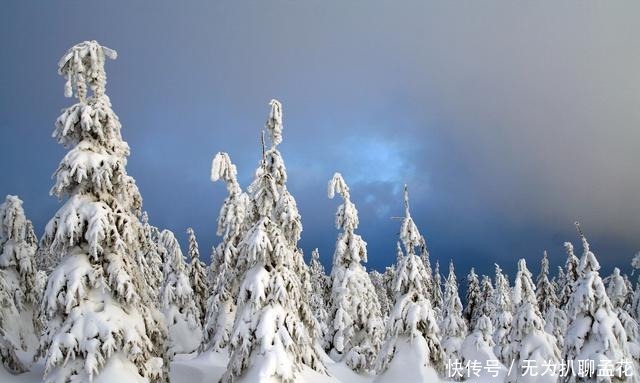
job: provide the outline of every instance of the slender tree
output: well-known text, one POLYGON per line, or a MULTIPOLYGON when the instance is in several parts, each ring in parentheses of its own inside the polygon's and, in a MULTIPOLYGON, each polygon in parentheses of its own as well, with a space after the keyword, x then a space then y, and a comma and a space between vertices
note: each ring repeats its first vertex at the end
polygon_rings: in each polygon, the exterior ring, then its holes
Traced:
POLYGON ((571 296, 572 296, 574 289, 574 285, 579 277, 579 261, 574 252, 574 248, 571 242, 565 242, 564 245, 567 254, 567 258, 565 264, 564 279, 559 281, 561 291, 560 298, 559 307, 567 312, 567 305, 571 296))
POLYGON ((249 381, 271 379, 293 383, 304 364, 323 373, 326 369, 320 360, 314 347, 314 340, 319 338, 318 326, 307 300, 308 288, 302 278, 307 278, 308 272, 295 243, 302 229, 298 216, 294 214, 295 202, 286 191, 286 170, 277 146, 282 140, 282 115, 281 104, 275 100, 271 100, 271 111, 266 127, 271 138, 271 148, 264 152, 261 164, 256 173, 256 177, 249 189, 257 219, 243 237, 239 247, 238 264, 241 270, 246 270, 242 276, 237 303, 237 311, 230 341, 231 356, 222 380, 229 383, 243 376, 249 381), (287 217, 278 216, 284 212, 288 212, 287 217))
POLYGON ((506 364, 510 361, 509 346, 509 334, 511 330, 511 326, 513 317, 512 313, 513 309, 511 295, 511 290, 507 276, 503 274, 501 269, 498 264, 495 264, 495 286, 493 298, 493 306, 495 309, 496 315, 492 317, 494 332, 493 337, 495 345, 494 349, 495 354, 502 363, 506 364))
POLYGON ((206 268, 204 263, 200 259, 200 255, 197 240, 194 232, 192 228, 187 228, 188 242, 188 255, 190 262, 187 270, 191 287, 192 287, 193 292, 197 309, 198 309, 200 326, 202 327, 205 319, 206 303, 208 298, 209 290, 207 281, 206 268))
POLYGON ((463 311, 464 318, 467 320, 467 324, 472 328, 477 318, 479 317, 482 310, 482 296, 479 278, 472 267, 467 277, 467 283, 466 304, 463 311))
POLYGON ((68 199, 47 225, 42 244, 51 254, 59 254, 60 261, 50 275, 41 305, 41 311, 47 320, 39 352, 45 356, 45 382, 77 381, 93 382, 106 368, 124 364, 132 380, 166 381, 168 376, 163 368, 163 340, 166 335, 165 325, 156 314, 143 271, 136 262, 141 251, 139 240, 142 226, 139 220, 142 200, 133 179, 125 173, 129 147, 121 138, 121 126, 105 93, 106 77, 104 69, 105 58, 116 58, 116 52, 92 40, 73 46, 60 60, 58 72, 66 77, 65 96, 77 96, 77 103, 63 111, 57 121, 53 135, 61 145, 72 148, 62 160, 55 174, 56 181, 50 193, 60 198, 69 195, 68 199))
POLYGON ((320 261, 318 248, 312 250, 310 266, 310 282, 312 287, 312 291, 309 303, 314 315, 319 324, 320 332, 320 343, 324 350, 330 348, 330 341, 329 337, 330 333, 328 325, 329 317, 326 309, 330 301, 330 292, 328 275, 327 277, 324 267, 320 261))
POLYGON ((463 363, 462 353, 461 355, 463 341, 467 335, 467 325, 462 315, 463 308, 458 293, 458 285, 452 260, 449 265, 449 273, 445 283, 444 300, 444 304, 442 314, 443 319, 439 326, 442 330, 442 339, 441 344, 448 363, 463 363))
POLYGON ((439 331, 434 312, 428 299, 428 293, 426 285, 427 275, 423 263, 415 253, 415 249, 421 244, 421 236, 410 214, 408 192, 405 184, 404 202, 405 206, 405 216, 402 222, 400 233, 400 237, 406 252, 406 256, 402 256, 398 265, 393 285, 395 294, 394 307, 388 320, 386 341, 377 360, 378 371, 383 372, 391 368, 396 369, 401 369, 400 365, 393 362, 403 358, 405 353, 418 354, 425 365, 441 372, 444 368, 444 356, 439 340, 439 331))
POLYGON ((336 215, 336 227, 342 231, 337 238, 331 275, 331 308, 330 315, 332 322, 330 326, 331 337, 330 354, 336 360, 346 360, 347 365, 354 370, 361 372, 371 369, 373 360, 377 354, 382 340, 383 326, 379 304, 375 289, 365 269, 360 262, 367 262, 366 242, 355 231, 359 224, 358 213, 355 204, 351 201, 349 188, 340 173, 335 173, 329 184, 328 194, 331 199, 336 193, 340 194, 344 201, 338 208, 336 215))

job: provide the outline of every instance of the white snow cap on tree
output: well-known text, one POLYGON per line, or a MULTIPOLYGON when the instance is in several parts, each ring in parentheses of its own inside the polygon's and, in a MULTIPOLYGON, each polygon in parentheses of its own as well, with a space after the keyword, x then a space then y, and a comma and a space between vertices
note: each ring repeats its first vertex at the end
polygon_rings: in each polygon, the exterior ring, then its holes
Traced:
POLYGON ((197 305, 193 290, 190 284, 185 262, 179 243, 172 232, 168 230, 163 230, 160 236, 161 249, 165 252, 164 278, 165 282, 161 293, 162 301, 162 307, 169 329, 169 350, 170 356, 180 353, 190 353, 196 350, 200 343, 202 333, 197 305))
POLYGON ((611 276, 608 277, 607 294, 611 301, 618 318, 625 330, 630 353, 636 362, 636 371, 638 371, 638 360, 640 360, 640 341, 639 337, 640 333, 637 322, 625 308, 625 305, 628 292, 624 277, 620 273, 620 269, 616 267, 611 276))
POLYGON ((420 244, 421 236, 410 214, 408 192, 405 184, 404 202, 405 206, 405 215, 401 227, 400 237, 407 253, 399 262, 393 283, 393 290, 395 294, 395 303, 388 319, 386 341, 377 360, 377 370, 384 373, 387 369, 394 370, 398 365, 396 349, 404 349, 408 341, 411 346, 411 351, 424 357, 425 367, 434 369, 441 372, 444 368, 444 357, 439 340, 439 328, 436 322, 435 314, 427 297, 428 293, 425 282, 427 278, 426 271, 422 262, 415 252, 415 248, 420 244))
POLYGON ((188 241, 188 255, 190 261, 188 265, 188 274, 190 283, 192 287, 197 309, 198 309, 200 325, 204 325, 205 313, 209 291, 207 280, 206 269, 204 264, 200 259, 200 255, 197 241, 194 230, 190 227, 187 229, 188 241))
POLYGON ((314 316, 318 322, 321 335, 320 343, 324 349, 328 349, 330 344, 328 323, 329 321, 327 310, 330 300, 330 291, 329 280, 324 268, 320 261, 318 248, 312 250, 310 265, 310 277, 311 291, 309 304, 314 316))
POLYGON ((32 354, 37 346, 38 340, 34 326, 34 307, 41 292, 36 275, 36 264, 34 256, 36 252, 37 242, 31 222, 26 218, 22 205, 22 201, 16 196, 8 195, 5 200, 0 206, 0 361, 10 373, 20 373, 26 371, 27 367, 17 356, 17 352, 27 352, 32 354))
POLYGON ((509 335, 509 347, 510 359, 513 366, 507 379, 508 382, 553 382, 557 381, 557 376, 534 376, 528 372, 527 366, 534 360, 536 366, 541 366, 545 363, 554 366, 559 362, 560 352, 553 337, 543 330, 545 323, 539 311, 535 293, 535 288, 530 271, 528 270, 524 259, 520 259, 518 263, 518 271, 515 281, 513 292, 513 302, 515 309, 512 326, 509 335))
POLYGON ((75 381, 93 382, 114 359, 126 363, 131 380, 145 379, 154 382, 166 381, 168 366, 163 363, 166 328, 151 299, 143 272, 137 263, 141 249, 142 226, 139 219, 142 201, 134 180, 125 172, 129 148, 120 135, 121 126, 105 93, 106 77, 103 65, 106 57, 115 58, 114 51, 90 40, 71 47, 60 62, 59 71, 67 78, 66 93, 70 97, 75 92, 79 102, 63 111, 57 121, 53 135, 59 143, 72 148, 61 162, 55 174, 57 180, 50 193, 62 198, 68 194, 69 198, 47 225, 41 245, 49 252, 60 254, 61 260, 50 275, 40 309, 46 321, 39 353, 45 356, 45 382, 75 381), (93 92, 87 99, 88 86, 93 92))
POLYGON ((458 287, 453 262, 452 260, 449 265, 449 273, 445 283, 444 300, 443 304, 442 319, 440 326, 442 333, 442 339, 441 343, 445 356, 449 363, 463 363, 463 358, 461 353, 463 341, 467 335, 467 325, 462 315, 463 307, 458 292, 458 287))
POLYGON ((511 329, 512 315, 512 309, 511 290, 507 276, 503 274, 499 265, 495 263, 495 286, 493 298, 493 306, 496 310, 496 314, 493 318, 493 325, 494 333, 493 337, 495 345, 494 350, 496 355, 500 361, 504 364, 508 363, 510 359, 509 348, 509 333, 511 329))
POLYGON ((340 173, 335 173, 329 184, 328 197, 333 198, 336 192, 342 196, 343 202, 338 208, 336 215, 336 228, 343 230, 337 238, 331 275, 332 282, 330 335, 330 355, 337 360, 345 360, 349 367, 359 372, 371 370, 382 341, 383 326, 379 302, 375 289, 365 269, 360 262, 367 262, 366 242, 354 232, 358 225, 358 211, 350 199, 349 188, 340 173))
MULTIPOLYGON (((597 364, 606 362, 615 366, 630 362, 631 358, 625 330, 613 309, 613 305, 606 293, 604 284, 599 274, 600 266, 594 254, 590 249, 587 239, 582 232, 577 221, 576 226, 580 234, 583 247, 583 253, 579 265, 579 277, 575 284, 568 308, 568 316, 570 320, 565 338, 564 357, 565 361, 588 360, 594 360, 597 364)), ((625 377, 620 369, 614 369, 614 380, 619 381, 635 381, 638 371, 632 367, 632 377, 625 377)), ((596 372, 580 371, 574 365, 575 380, 583 380, 596 379, 596 372)))
MULTIPOLYGON (((255 209, 256 220, 240 241, 238 262, 244 270, 237 300, 237 311, 230 341, 231 356, 222 380, 231 383, 241 377, 249 381, 274 379, 286 383, 295 381, 304 364, 320 372, 326 371, 314 347, 314 341, 320 337, 317 322, 308 304, 310 288, 308 270, 297 247, 297 240, 302 229, 293 198, 286 191, 286 170, 280 154, 274 146, 282 140, 276 136, 281 128, 274 128, 268 130, 272 135, 272 146, 264 155, 254 181, 249 188, 255 209), (284 197, 287 201, 280 201, 284 197)), ((275 120, 281 122, 280 103, 271 103, 272 109, 267 126, 275 120)))
POLYGON ((282 141, 282 132, 283 128, 282 117, 282 105, 277 99, 273 99, 268 103, 271 107, 269 117, 265 125, 270 134, 273 146, 279 145, 282 141))
POLYGON ((480 316, 482 309, 482 302, 480 282, 474 268, 472 267, 467 277, 467 284, 466 305, 464 309, 463 314, 469 326, 473 329, 476 319, 480 316))

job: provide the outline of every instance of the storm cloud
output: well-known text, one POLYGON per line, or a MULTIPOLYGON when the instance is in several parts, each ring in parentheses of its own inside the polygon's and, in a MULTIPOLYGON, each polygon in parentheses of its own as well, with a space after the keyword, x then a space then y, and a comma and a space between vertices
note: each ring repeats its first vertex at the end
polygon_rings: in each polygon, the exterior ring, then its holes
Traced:
POLYGON ((284 102, 284 141, 281 148, 289 173, 289 186, 302 212, 304 229, 301 245, 307 254, 317 246, 328 266, 337 234, 332 222, 338 202, 326 199, 326 184, 335 170, 343 172, 362 217, 360 231, 368 242, 370 267, 382 268, 394 261, 399 222, 391 218, 402 214, 402 184, 409 183, 413 215, 427 239, 433 257, 445 263, 454 258, 460 273, 475 265, 481 272, 490 273, 495 261, 511 272, 518 256, 535 263, 548 248, 554 265, 564 263, 563 241, 577 239, 572 221, 580 220, 607 273, 614 264, 627 269, 632 254, 640 248, 640 129, 640 3, 632 1, 606 2, 421 1, 283 2, 83 2, 31 3, 14 1, 4 4, 0 20, 1 64, 0 87, 0 193, 20 194, 39 232, 60 204, 48 194, 52 174, 65 151, 50 138, 54 119, 70 101, 63 98, 63 83, 54 66, 64 50, 80 40, 95 39, 119 52, 118 60, 107 63, 108 93, 123 124, 123 135, 132 148, 128 171, 137 180, 153 224, 183 234, 188 225, 195 228, 204 254, 215 242, 215 219, 225 191, 223 185, 212 185, 208 177, 211 158, 218 151, 227 151, 238 165, 242 185, 249 184, 260 155, 259 140, 271 97, 284 102))

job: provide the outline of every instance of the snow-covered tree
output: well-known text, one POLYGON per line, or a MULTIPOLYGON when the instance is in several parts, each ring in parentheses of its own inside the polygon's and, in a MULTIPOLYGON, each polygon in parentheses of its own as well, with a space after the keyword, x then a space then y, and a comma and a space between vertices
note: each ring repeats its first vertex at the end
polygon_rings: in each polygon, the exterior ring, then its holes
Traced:
POLYGON ((169 350, 170 356, 180 353, 191 353, 198 347, 202 334, 195 294, 190 284, 187 267, 179 244, 173 233, 168 230, 162 230, 159 241, 161 250, 164 254, 165 263, 163 268, 164 272, 164 283, 161 293, 162 310, 165 316, 169 331, 169 350))
POLYGON ((158 307, 160 307, 160 298, 159 300, 160 291, 163 285, 163 261, 162 256, 158 248, 159 230, 150 224, 148 214, 144 211, 141 217, 142 229, 142 233, 143 237, 140 242, 142 247, 142 252, 144 260, 144 274, 147 284, 151 289, 150 294, 158 307))
POLYGON ((445 283, 444 298, 442 314, 442 320, 440 324, 442 338, 441 342, 444 353, 448 363, 462 363, 463 359, 461 354, 462 344, 467 334, 467 325, 462 315, 463 308, 458 293, 458 286, 453 263, 454 262, 450 262, 449 269, 449 273, 445 283))
POLYGON ((16 351, 34 352, 38 342, 34 325, 35 314, 34 309, 38 301, 41 291, 38 285, 35 256, 37 245, 37 241, 31 221, 26 218, 22 205, 22 201, 16 196, 8 195, 5 200, 0 206, 0 270, 4 285, 2 289, 9 298, 0 305, 0 343, 4 343, 0 348, 8 348, 4 352, 0 349, 0 356, 5 367, 14 372, 20 372, 20 362, 13 359, 16 351))
POLYGON ((40 347, 40 353, 45 355, 45 382, 91 382, 107 369, 116 368, 131 380, 167 381, 168 377, 163 368, 163 341, 167 329, 155 310, 143 272, 136 263, 141 247, 139 239, 142 228, 139 219, 142 201, 134 180, 125 172, 129 148, 120 135, 121 125, 105 92, 106 78, 104 68, 105 58, 116 58, 116 52, 92 40, 73 46, 59 62, 59 73, 66 77, 65 96, 77 96, 77 103, 63 111, 57 120, 53 135, 61 145, 72 148, 62 160, 55 174, 56 181, 50 193, 60 198, 69 195, 68 199, 46 226, 42 244, 50 254, 59 254, 60 261, 49 277, 40 309, 47 321, 40 347))
POLYGON ((511 330, 511 323, 513 318, 512 313, 512 307, 511 290, 507 276, 503 274, 501 269, 498 264, 495 264, 495 286, 493 298, 492 298, 495 314, 492 318, 492 322, 494 331, 493 338, 495 345, 494 350, 497 357, 503 364, 507 364, 510 358, 509 349, 509 334, 511 330))
MULTIPOLYGON (((609 298, 613 306, 614 310, 624 329, 626 334, 630 353, 637 364, 640 360, 640 333, 638 323, 625 308, 628 292, 628 288, 624 278, 620 273, 620 269, 616 267, 610 277, 606 278, 608 283, 606 291, 609 298)), ((638 366, 636 363, 636 371, 638 371, 638 366)))
POLYGON ((564 278, 558 281, 559 283, 559 288, 561 292, 559 295, 559 307, 563 310, 567 311, 567 305, 571 296, 572 296, 574 289, 574 285, 579 277, 579 260, 574 253, 574 248, 571 242, 565 242, 564 246, 567 254, 567 258, 565 263, 564 278))
POLYGON ((238 264, 241 269, 246 270, 242 276, 237 303, 237 311, 230 341, 231 356, 222 380, 229 383, 243 376, 247 381, 270 380, 285 382, 293 382, 304 364, 323 373, 325 369, 314 347, 314 340, 319 338, 319 329, 308 302, 308 289, 303 280, 309 274, 295 243, 302 229, 298 216, 294 214, 295 202, 286 190, 286 170, 277 145, 282 139, 282 115, 281 104, 275 100, 271 100, 271 111, 266 127, 271 139, 271 147, 264 154, 254 180, 249 189, 254 206, 257 220, 246 233, 239 245, 238 264))
POLYGON ((420 258, 424 265, 427 276, 428 274, 428 279, 426 283, 429 294, 428 299, 433 303, 433 272, 431 267, 430 258, 430 254, 427 247, 426 241, 424 237, 422 237, 420 247, 420 258))
POLYGON ((210 269, 212 276, 210 280, 212 292, 207 302, 206 319, 202 349, 207 350, 213 349, 217 350, 227 346, 236 311, 236 304, 235 300, 239 293, 240 280, 245 270, 238 265, 239 249, 240 243, 249 226, 252 204, 248 195, 243 192, 237 180, 237 170, 227 153, 217 153, 212 161, 211 180, 216 183, 219 179, 226 183, 228 195, 224 201, 219 214, 217 225, 217 235, 222 237, 222 241, 212 252, 212 262, 210 269))
POLYGON ((318 322, 321 334, 320 343, 324 349, 328 349, 330 345, 329 336, 328 320, 329 320, 327 309, 330 298, 329 280, 324 268, 319 258, 319 252, 317 248, 312 251, 310 265, 310 281, 312 289, 309 303, 315 317, 318 322))
MULTIPOLYGON (((570 319, 565 339, 564 352, 565 361, 592 360, 597 364, 605 363, 615 366, 632 361, 627 340, 627 335, 615 312, 599 273, 600 266, 595 255, 590 249, 588 241, 576 223, 583 244, 583 254, 580 260, 578 270, 579 277, 574 286, 573 293, 568 304, 568 315, 570 319)), ((572 372, 566 380, 571 382, 600 380, 605 381, 636 381, 638 371, 632 371, 633 377, 626 377, 619 368, 614 368, 613 376, 603 378, 597 375, 597 371, 580 371, 575 364, 572 372)))
MULTIPOLYGON (((480 311, 480 315, 485 315, 490 318, 494 316, 495 310, 492 299, 494 292, 494 290, 491 279, 488 275, 483 275, 481 279, 480 290, 481 298, 480 311)), ((474 326, 475 329, 475 323, 474 326)))
POLYGON ((553 284, 549 281, 549 261, 547 251, 544 251, 541 263, 540 273, 537 279, 536 290, 536 297, 538 304, 539 310, 543 315, 548 311, 551 306, 558 306, 557 298, 553 284))
POLYGON ((443 301, 442 284, 442 277, 440 273, 439 261, 436 260, 433 276, 432 293, 431 292, 432 300, 431 302, 437 318, 439 322, 442 320, 443 301))
POLYGON ((439 340, 439 329, 431 304, 427 298, 429 293, 425 283, 428 277, 423 263, 415 253, 415 249, 421 244, 421 236, 410 214, 408 191, 405 185, 404 201, 405 207, 405 215, 401 225, 400 238, 407 254, 401 258, 397 268, 393 285, 395 296, 394 306, 388 319, 386 341, 377 359, 377 369, 382 375, 400 373, 405 358, 413 358, 417 357, 424 363, 421 367, 421 374, 432 374, 433 370, 438 371, 444 371, 444 356, 439 340))
POLYGON ((329 355, 337 361, 345 360, 349 367, 360 372, 371 369, 373 360, 377 354, 382 341, 383 327, 379 303, 375 289, 362 263, 367 261, 366 242, 355 231, 359 224, 358 213, 355 204, 351 201, 349 188, 340 173, 335 173, 329 183, 328 196, 332 199, 337 192, 345 201, 339 206, 336 215, 336 228, 342 230, 338 237, 334 254, 331 278, 330 345, 329 355))
POLYGON ((469 327, 473 328, 476 319, 481 315, 482 307, 482 297, 480 283, 479 279, 473 267, 472 267, 467 277, 467 283, 466 304, 463 311, 464 318, 465 318, 469 327))
POLYGON ((540 375, 535 376, 527 371, 532 362, 541 367, 543 363, 556 366, 560 359, 560 352, 553 337, 544 330, 545 322, 539 310, 536 298, 535 286, 530 272, 527 268, 525 260, 521 258, 518 263, 518 269, 513 290, 513 301, 515 312, 509 336, 509 353, 513 366, 508 377, 507 382, 555 382, 558 377, 551 374, 544 376, 540 375))
POLYGON ((187 228, 188 242, 188 255, 190 262, 187 270, 191 287, 192 287, 196 305, 199 315, 199 319, 201 326, 204 324, 206 304, 208 298, 209 290, 207 281, 206 268, 204 264, 200 259, 198 244, 193 228, 187 228))
MULTIPOLYGON (((467 368, 466 376, 472 378, 477 377, 487 379, 491 378, 491 381, 503 381, 507 371, 506 367, 501 364, 496 366, 490 364, 499 360, 494 352, 493 329, 491 321, 487 316, 483 314, 477 320, 474 328, 464 340, 461 349, 461 355, 462 359, 469 362, 465 364, 467 368), (480 370, 473 367, 474 365, 481 366, 480 370), (490 371, 490 368, 494 368, 495 372, 490 371)), ((453 370, 448 373, 452 375, 453 370)), ((450 376, 456 378, 460 376, 450 376)))

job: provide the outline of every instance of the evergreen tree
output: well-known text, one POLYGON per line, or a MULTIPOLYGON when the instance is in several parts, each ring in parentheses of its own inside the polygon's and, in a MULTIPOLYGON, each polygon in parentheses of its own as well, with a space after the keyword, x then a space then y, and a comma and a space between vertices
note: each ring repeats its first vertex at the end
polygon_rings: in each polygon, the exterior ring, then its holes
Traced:
MULTIPOLYGON (((627 335, 615 312, 599 273, 600 266, 594 254, 590 249, 587 239, 581 231, 578 223, 576 223, 583 245, 583 254, 580 260, 578 269, 579 277, 574 286, 573 293, 568 304, 568 315, 570 319, 565 339, 564 356, 565 361, 594 360, 599 364, 605 362, 614 366, 630 362, 631 358, 627 341, 627 335)), ((565 381, 573 382, 600 379, 594 371, 580 371, 575 364, 572 372, 565 381)), ((620 368, 614 368, 613 377, 606 377, 612 381, 634 381, 638 372, 631 370, 633 376, 627 377, 620 368)))
POLYGON ((92 382, 107 368, 125 365, 132 381, 142 378, 155 382, 168 380, 166 363, 163 371, 165 326, 155 309, 142 271, 136 263, 141 247, 139 240, 142 226, 138 218, 142 201, 133 179, 125 173, 129 147, 121 138, 121 126, 105 93, 106 76, 104 69, 105 58, 116 58, 116 52, 92 41, 80 43, 71 48, 59 62, 59 73, 66 77, 65 96, 77 96, 78 103, 66 109, 57 120, 53 135, 61 145, 72 148, 62 160, 55 174, 57 181, 50 192, 60 198, 69 195, 68 199, 47 225, 42 243, 48 253, 59 254, 60 261, 50 275, 40 309, 47 321, 40 347, 40 353, 45 354, 45 382, 77 381, 92 382))
POLYGON ((307 278, 308 273, 301 254, 295 245, 302 229, 298 216, 294 214, 295 202, 286 191, 286 170, 277 146, 281 141, 282 123, 281 103, 271 100, 271 112, 266 126, 271 138, 271 148, 264 153, 262 162, 256 173, 256 177, 249 189, 254 206, 257 219, 241 240, 239 248, 238 263, 241 270, 246 270, 242 276, 237 303, 237 311, 230 341, 231 356, 222 380, 228 383, 243 375, 249 382, 261 379, 274 379, 284 382, 293 382, 304 364, 321 372, 325 369, 314 348, 314 340, 319 338, 319 328, 307 301, 308 287, 301 278, 307 278))
POLYGON ((427 247, 425 238, 422 236, 420 247, 420 258, 424 265, 426 273, 428 276, 426 283, 429 294, 428 299, 433 303, 433 288, 434 290, 433 281, 433 272, 431 267, 430 258, 430 254, 427 247))
POLYGON ((385 275, 381 273, 376 270, 372 270, 369 274, 370 278, 375 290, 380 304, 381 316, 384 322, 388 316, 392 302, 390 301, 387 287, 385 281, 385 275))
POLYGON ((8 195, 5 200, 0 206, 0 266, 1 276, 5 284, 2 289, 10 299, 6 300, 0 307, 0 315, 3 319, 0 328, 0 342, 5 344, 6 351, 0 350, 3 364, 11 371, 18 372, 25 369, 18 360, 13 358, 16 351, 34 352, 38 342, 34 327, 35 314, 34 310, 39 298, 41 291, 38 285, 35 257, 37 241, 31 221, 26 218, 22 205, 22 201, 16 196, 8 195))
POLYGON ((228 194, 221 207, 217 223, 217 235, 222 237, 222 242, 212 250, 212 262, 210 269, 212 276, 210 280, 212 291, 207 303, 206 320, 202 349, 207 350, 218 350, 227 346, 236 311, 236 305, 235 298, 239 295, 240 280, 245 270, 239 263, 239 247, 242 239, 245 234, 252 219, 252 203, 248 195, 243 192, 237 180, 237 170, 227 153, 217 153, 212 162, 211 179, 214 183, 222 179, 226 184, 228 194))
POLYGON ((466 305, 464 308, 463 313, 469 327, 473 328, 476 319, 480 316, 482 309, 482 301, 480 283, 477 275, 473 267, 472 267, 467 277, 467 282, 466 305))
POLYGON ((639 337, 640 333, 638 323, 625 308, 628 292, 627 285, 624 278, 620 273, 620 269, 615 267, 612 275, 607 278, 607 294, 613 306, 614 310, 624 329, 627 336, 627 341, 630 353, 636 364, 636 371, 638 371, 638 362, 640 359, 640 350, 639 337))
POLYGON ((329 320, 326 308, 330 300, 329 280, 324 268, 320 261, 318 248, 312 250, 310 266, 310 272, 312 291, 309 303, 315 317, 319 324, 321 334, 320 342, 323 349, 328 349, 330 346, 328 322, 329 320))
POLYGON ((511 330, 511 325, 513 317, 512 312, 511 290, 507 276, 503 274, 501 268, 496 263, 495 268, 495 286, 493 298, 493 304, 496 314, 493 318, 492 316, 494 332, 493 337, 495 345, 494 349, 495 354, 502 363, 507 365, 510 360, 509 347, 509 334, 511 330))
POLYGON ((431 304, 427 298, 428 294, 426 285, 427 275, 423 263, 415 253, 415 248, 420 245, 421 236, 410 214, 408 192, 405 184, 404 202, 405 206, 405 216, 401 225, 400 236, 406 252, 406 256, 402 256, 398 264, 393 285, 395 295, 394 306, 387 323, 387 330, 386 341, 377 360, 378 371, 402 369, 401 362, 394 363, 395 360, 402 360, 407 353, 420 356, 420 360, 426 361, 424 367, 430 367, 438 371, 444 371, 444 356, 439 340, 439 330, 431 304))
POLYGON ((557 298, 554 287, 548 278, 549 272, 549 262, 547 252, 544 250, 541 266, 540 273, 537 279, 536 295, 536 299, 538 303, 539 311, 545 315, 551 306, 557 306, 557 298))
POLYGON ((158 245, 159 229, 149 224, 149 215, 145 212, 141 215, 142 231, 143 237, 140 242, 142 246, 142 251, 144 255, 145 263, 144 274, 147 285, 151 288, 149 294, 155 302, 157 307, 161 306, 159 295, 164 282, 163 271, 163 261, 158 245))
POLYGON ((461 351, 463 342, 467 334, 467 326, 462 314, 462 304, 459 298, 457 280, 455 274, 453 262, 450 262, 448 278, 445 283, 444 300, 444 305, 442 315, 443 318, 440 327, 442 331, 442 339, 441 343, 446 358, 449 363, 463 362, 461 351))
POLYGON ((564 279, 560 281, 560 286, 561 292, 559 296, 560 298, 559 307, 567 312, 567 305, 571 296, 572 296, 574 289, 574 285, 579 277, 579 261, 575 254, 573 244, 565 241, 564 246, 567 253, 567 257, 565 265, 564 279))
POLYGON ((439 266, 439 261, 436 261, 433 278, 433 288, 431 296, 433 297, 432 301, 432 305, 437 318, 439 322, 442 320, 443 302, 442 283, 442 279, 439 266))
POLYGON ((206 268, 204 264, 200 259, 199 249, 195 234, 192 228, 188 228, 187 230, 189 246, 188 249, 188 254, 190 261, 188 268, 188 273, 190 284, 192 288, 199 315, 199 320, 201 327, 204 323, 206 307, 206 303, 208 298, 209 290, 207 281, 206 268))
POLYGON ((165 263, 163 268, 164 272, 164 283, 161 293, 162 308, 169 330, 169 352, 170 356, 180 353, 190 353, 196 350, 201 340, 202 332, 197 305, 197 299, 190 283, 187 267, 179 244, 173 233, 168 230, 162 230, 160 237, 160 248, 164 255, 165 263))
POLYGON ((465 375, 472 378, 477 376, 484 379, 491 379, 491 381, 503 381, 507 371, 506 367, 502 365, 495 366, 497 376, 489 370, 491 363, 495 363, 498 359, 493 350, 495 345, 493 339, 493 329, 491 321, 487 316, 483 314, 477 320, 474 328, 464 340, 461 349, 461 358, 469 363, 465 363, 467 370, 465 375), (481 366, 480 371, 478 371, 474 368, 474 364, 481 366))
POLYGON ((507 379, 508 382, 534 381, 539 382, 547 381, 552 382, 557 381, 557 376, 533 376, 527 372, 527 367, 533 360, 536 366, 540 366, 544 364, 557 365, 560 358, 560 352, 553 337, 544 330, 545 322, 539 310, 534 286, 531 274, 527 268, 525 260, 521 258, 518 263, 518 270, 513 291, 513 303, 515 307, 515 313, 513 319, 513 324, 509 333, 509 353, 513 366, 507 379))
POLYGON ((366 242, 355 231, 359 225, 358 212, 350 197, 349 188, 340 173, 335 173, 329 183, 328 196, 332 199, 336 192, 341 195, 344 201, 338 208, 336 215, 336 228, 343 230, 336 242, 331 275, 331 295, 330 356, 339 361, 344 359, 349 367, 360 372, 372 369, 373 360, 377 354, 382 340, 383 326, 379 304, 375 288, 361 262, 367 262, 366 242))
POLYGON ((492 299, 493 298, 494 290, 490 277, 486 275, 482 275, 481 284, 480 286, 481 290, 481 294, 480 315, 485 315, 488 317, 493 317, 495 312, 492 299))

